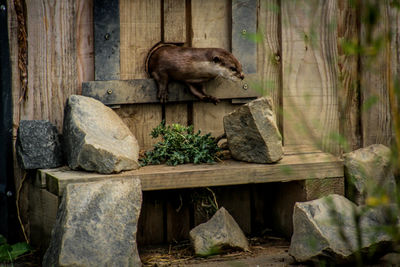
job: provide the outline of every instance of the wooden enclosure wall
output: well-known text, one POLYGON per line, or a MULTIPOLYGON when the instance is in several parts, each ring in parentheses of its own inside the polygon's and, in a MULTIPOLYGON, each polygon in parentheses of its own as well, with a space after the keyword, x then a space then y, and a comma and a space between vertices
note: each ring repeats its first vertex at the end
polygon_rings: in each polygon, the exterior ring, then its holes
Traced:
MULTIPOLYGON (((257 42, 257 77, 251 81, 250 86, 273 98, 279 127, 283 133, 285 145, 316 145, 325 150, 338 154, 344 149, 338 142, 343 135, 350 150, 375 143, 392 144, 392 126, 388 96, 389 72, 395 78, 399 72, 399 16, 397 11, 390 7, 390 0, 379 1, 381 16, 378 28, 374 29, 375 35, 391 31, 393 37, 390 48, 386 47, 372 60, 370 56, 347 53, 343 46, 344 39, 368 45, 365 35, 366 30, 361 18, 362 10, 350 4, 358 1, 340 0, 257 0, 257 33, 253 33, 257 42)), ((20 119, 49 119, 61 131, 65 99, 72 94, 80 94, 82 81, 94 80, 93 39, 93 0, 32 0, 26 1, 28 48, 28 97, 20 102, 20 81, 18 65, 17 16, 12 0, 8 2, 10 47, 13 78, 14 142, 20 119)), ((119 0, 120 24, 120 79, 132 79, 145 78, 144 60, 148 50, 158 41, 171 42, 186 46, 201 47, 220 47, 232 50, 232 7, 241 0, 119 0)), ((149 135, 152 128, 159 124, 164 117, 168 123, 194 124, 195 128, 217 135, 223 132, 222 117, 237 107, 227 99, 216 105, 200 102, 169 103, 164 106, 157 104, 122 105, 116 111, 126 123, 137 138, 142 149, 149 149, 155 141, 149 135)), ((146 217, 161 216, 162 205, 156 198, 144 204, 149 206, 146 217)), ((27 226, 27 194, 25 186, 21 194, 21 211, 24 222, 27 226)), ((235 191, 235 196, 241 199, 241 203, 249 203, 251 196, 250 189, 235 191)), ((23 174, 15 162, 15 178, 16 188, 20 185, 23 174)), ((181 214, 168 213, 168 221, 181 214)), ((229 199, 231 192, 227 191, 225 198, 229 199)), ((173 209, 173 205, 169 202, 167 209, 173 209)))

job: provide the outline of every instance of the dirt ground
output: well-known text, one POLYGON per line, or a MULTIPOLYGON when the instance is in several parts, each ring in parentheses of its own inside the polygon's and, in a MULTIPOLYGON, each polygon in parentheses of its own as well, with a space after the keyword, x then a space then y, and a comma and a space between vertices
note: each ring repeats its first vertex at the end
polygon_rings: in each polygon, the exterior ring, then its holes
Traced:
MULTIPOLYGON (((255 237, 249 239, 251 251, 247 252, 233 251, 227 251, 225 254, 212 256, 205 258, 195 256, 189 241, 184 241, 162 246, 155 246, 141 247, 139 252, 144 267, 160 267, 169 266, 176 267, 180 266, 191 267, 247 267, 288 266, 296 267, 315 266, 334 266, 328 263, 308 265, 296 263, 292 257, 288 253, 289 241, 279 237, 271 236, 255 237)), ((39 253, 32 253, 18 258, 13 264, 0 264, 0 267, 12 266, 17 267, 37 267, 41 266, 41 259, 39 253)), ((375 263, 363 263, 367 267, 396 266, 400 267, 400 254, 394 253, 390 253, 375 263)))

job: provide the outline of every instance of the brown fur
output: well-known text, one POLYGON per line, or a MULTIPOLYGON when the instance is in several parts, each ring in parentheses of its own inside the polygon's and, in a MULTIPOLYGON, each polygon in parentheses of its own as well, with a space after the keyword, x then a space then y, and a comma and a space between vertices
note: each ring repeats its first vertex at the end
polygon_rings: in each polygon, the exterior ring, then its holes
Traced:
POLYGON ((229 78, 244 79, 241 64, 232 54, 225 50, 220 48, 197 48, 181 47, 168 44, 157 46, 151 50, 146 61, 146 70, 151 77, 154 78, 158 86, 158 97, 161 102, 166 102, 168 95, 168 83, 171 81, 177 81, 182 82, 188 86, 191 92, 201 100, 211 101, 215 103, 220 101, 216 98, 206 94, 202 83, 211 80, 218 76, 229 78))

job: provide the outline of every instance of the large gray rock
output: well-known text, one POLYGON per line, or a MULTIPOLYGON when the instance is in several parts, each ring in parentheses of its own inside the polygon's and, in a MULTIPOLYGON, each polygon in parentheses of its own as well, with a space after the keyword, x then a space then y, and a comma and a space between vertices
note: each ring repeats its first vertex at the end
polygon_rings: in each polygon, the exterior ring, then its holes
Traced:
POLYGON ((347 182, 350 186, 347 194, 349 198, 359 204, 364 204, 367 197, 369 197, 381 199, 382 195, 386 195, 393 200, 395 199, 395 194, 396 184, 391 163, 391 150, 387 147, 381 144, 376 144, 363 148, 359 149, 349 153, 344 154, 345 174, 347 182))
POLYGON ((259 163, 271 163, 279 161, 283 157, 282 138, 276 124, 275 115, 273 111, 273 103, 271 98, 267 97, 263 97, 250 102, 242 106, 236 110, 225 116, 223 120, 225 132, 227 136, 228 145, 233 158, 238 160, 259 163))
POLYGON ((101 173, 110 173, 139 168, 138 158, 139 156, 139 147, 137 141, 128 128, 114 111, 93 98, 83 96, 73 95, 68 99, 65 111, 64 124, 63 132, 68 163, 70 168, 77 169, 81 168, 90 171, 95 171, 101 173))
POLYGON ((45 254, 42 266, 141 266, 140 260, 137 249, 136 238, 137 225, 141 207, 142 193, 139 179, 111 179, 98 182, 70 184, 66 188, 57 214, 57 218, 49 247, 45 254))
POLYGON ((44 120, 22 120, 20 123, 17 134, 16 147, 17 158, 20 165, 23 169, 55 168, 63 165, 64 161, 59 134, 55 126, 48 121, 44 120))
POLYGON ((294 209, 293 221, 294 231, 291 241, 289 252, 297 261, 302 262, 318 260, 322 258, 337 263, 345 263, 354 260, 355 252, 366 253, 374 251, 379 252, 382 248, 386 248, 391 242, 391 237, 384 231, 383 227, 391 222, 391 218, 384 207, 372 209, 362 212, 363 207, 359 207, 349 200, 342 196, 333 194, 327 197, 307 202, 300 203, 296 203, 294 209), (359 225, 361 230, 357 231, 354 214, 362 214, 359 225), (358 246, 357 237, 359 232, 361 233, 361 247, 358 246))
POLYGON ((248 241, 238 225, 231 215, 227 212, 225 208, 221 207, 208 222, 198 225, 190 231, 190 239, 193 245, 196 254, 202 256, 207 256, 220 253, 227 249, 238 249, 248 251, 249 247, 248 241))

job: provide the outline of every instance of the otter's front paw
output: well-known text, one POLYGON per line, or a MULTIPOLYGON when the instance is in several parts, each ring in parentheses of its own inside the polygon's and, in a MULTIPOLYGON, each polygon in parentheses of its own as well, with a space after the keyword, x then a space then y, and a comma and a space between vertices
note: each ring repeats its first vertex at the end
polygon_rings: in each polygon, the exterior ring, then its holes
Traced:
POLYGON ((161 103, 166 103, 168 99, 168 94, 167 90, 159 90, 157 96, 160 100, 161 103))
POLYGON ((221 101, 217 98, 210 95, 206 95, 205 98, 205 100, 211 102, 215 104, 215 105, 221 101))

